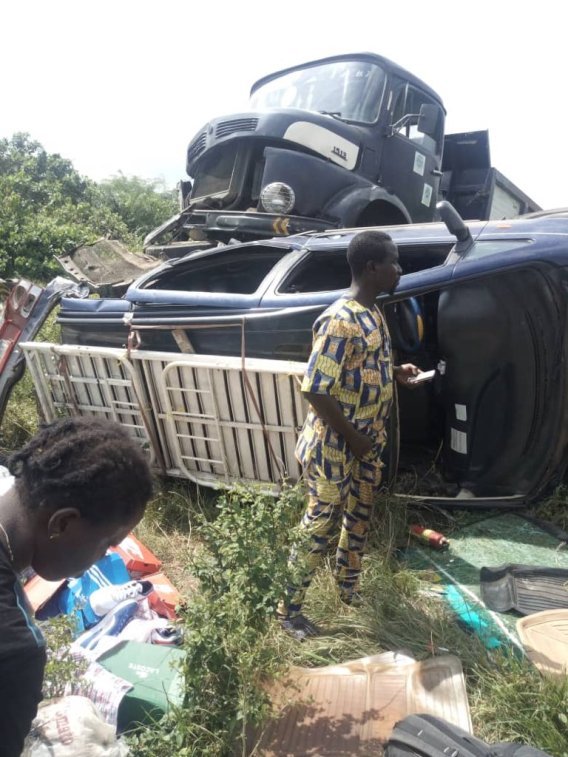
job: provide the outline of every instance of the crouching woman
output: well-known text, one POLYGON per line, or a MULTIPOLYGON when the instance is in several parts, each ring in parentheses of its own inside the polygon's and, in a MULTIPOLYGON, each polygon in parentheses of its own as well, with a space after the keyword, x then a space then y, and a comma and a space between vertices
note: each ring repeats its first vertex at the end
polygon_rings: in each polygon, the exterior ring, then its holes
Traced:
POLYGON ((9 459, 8 466, 11 476, 0 479, 0 757, 18 757, 41 698, 45 657, 44 640, 34 621, 18 575, 29 566, 42 577, 52 581, 80 575, 104 555, 108 548, 119 543, 140 520, 153 489, 150 470, 141 450, 117 423, 91 418, 70 418, 46 426, 24 447, 9 459))

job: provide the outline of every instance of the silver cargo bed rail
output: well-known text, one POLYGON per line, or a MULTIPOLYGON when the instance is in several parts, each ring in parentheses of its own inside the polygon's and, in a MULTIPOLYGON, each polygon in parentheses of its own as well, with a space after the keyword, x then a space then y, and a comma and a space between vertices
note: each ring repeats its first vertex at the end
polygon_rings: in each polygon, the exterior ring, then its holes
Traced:
POLYGON ((51 421, 65 415, 92 415, 118 421, 146 449, 153 466, 167 475, 187 478, 200 485, 216 487, 238 483, 255 483, 276 492, 284 481, 295 482, 302 473, 293 453, 307 407, 298 388, 306 365, 287 361, 156 352, 29 342, 22 345, 45 420, 51 421))

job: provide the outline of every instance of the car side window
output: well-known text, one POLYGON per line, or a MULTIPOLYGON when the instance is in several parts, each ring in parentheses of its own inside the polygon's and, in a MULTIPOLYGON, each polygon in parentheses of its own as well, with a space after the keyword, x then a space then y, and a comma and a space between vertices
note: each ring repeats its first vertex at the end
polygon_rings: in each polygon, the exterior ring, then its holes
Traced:
POLYGON ((183 291, 241 294, 252 294, 257 291, 262 282, 272 269, 290 250, 286 248, 256 247, 252 248, 233 249, 194 258, 181 263, 166 271, 149 284, 147 288, 156 290, 183 291))
POLYGON ((284 280, 278 289, 278 294, 305 293, 341 290, 350 287, 351 276, 344 249, 336 251, 320 251, 307 255, 292 271, 284 280))
MULTIPOLYGON (((297 264, 279 286, 277 290, 277 294, 312 293, 347 289, 351 283, 351 275, 346 256, 346 248, 334 250, 321 250, 309 253, 297 264)), ((399 247, 399 259, 404 274, 412 273, 444 264, 453 247, 453 241, 441 243, 435 243, 428 245, 405 245, 399 247)))

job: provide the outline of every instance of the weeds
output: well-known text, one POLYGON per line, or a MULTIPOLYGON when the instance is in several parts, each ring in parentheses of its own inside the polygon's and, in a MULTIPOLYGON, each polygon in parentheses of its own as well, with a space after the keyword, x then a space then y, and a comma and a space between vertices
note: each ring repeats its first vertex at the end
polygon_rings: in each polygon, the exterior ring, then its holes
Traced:
MULTIPOLYGON (((271 715, 265 684, 289 664, 320 666, 396 649, 422 659, 433 654, 456 654, 463 662, 475 734, 489 742, 518 741, 543 749, 555 757, 568 757, 568 683, 544 679, 526 659, 496 651, 488 652, 476 638, 462 631, 443 602, 431 593, 427 573, 407 569, 397 558, 398 550, 408 544, 408 523, 425 523, 448 534, 476 515, 415 509, 412 499, 385 495, 376 509, 360 588, 365 602, 360 608, 348 608, 340 603, 333 578, 331 556, 316 576, 306 599, 306 612, 324 631, 323 635, 300 644, 281 632, 272 615, 288 578, 287 558, 302 508, 301 492, 289 489, 279 501, 245 488, 220 495, 195 489, 191 484, 168 482, 149 507, 137 533, 164 560, 164 568, 187 600, 181 619, 186 632, 184 673, 186 686, 186 702, 155 724, 130 737, 133 757, 196 757, 202 755, 220 756, 249 753, 247 737, 271 715)), ((24 379, 13 395, 2 430, 2 446, 14 449, 32 433, 37 419, 32 384, 24 379)), ((75 662, 50 652, 46 675, 46 694, 57 695, 75 675, 75 662)), ((568 488, 560 487, 532 513, 568 530, 568 488)), ((48 630, 48 646, 53 651, 67 644, 66 619, 57 620, 48 630)))
POLYGON ((289 552, 295 538, 299 514, 298 496, 295 490, 288 490, 277 500, 251 489, 237 488, 220 496, 216 506, 217 516, 212 520, 204 510, 194 513, 195 531, 200 543, 189 557, 188 569, 199 584, 199 590, 182 610, 186 656, 183 668, 186 685, 186 704, 156 729, 138 734, 132 742, 135 755, 169 755, 173 744, 180 755, 226 755, 234 750, 246 756, 248 735, 270 714, 270 704, 262 683, 277 676, 283 666, 274 631, 274 615, 283 590, 290 579, 289 552))
MULTIPOLYGON (((159 725, 136 736, 134 757, 165 757, 175 752, 181 756, 247 754, 247 724, 261 723, 271 715, 263 684, 287 665, 322 666, 395 649, 421 659, 437 654, 455 654, 463 663, 475 734, 489 742, 519 740, 549 752, 553 757, 568 757, 566 707, 568 688, 543 678, 526 659, 485 649, 480 640, 462 630, 442 600, 431 593, 428 573, 407 569, 397 558, 398 550, 408 543, 408 522, 427 522, 452 533, 463 517, 415 510, 410 500, 384 495, 375 513, 368 554, 365 558, 361 589, 364 601, 360 608, 347 608, 339 601, 332 571, 332 554, 317 574, 306 599, 306 612, 323 630, 323 635, 300 644, 281 632, 271 618, 272 609, 285 582, 287 552, 278 545, 291 542, 289 529, 295 525, 301 509, 297 491, 278 503, 248 491, 223 496, 215 521, 210 499, 184 503, 178 488, 172 497, 165 495, 150 510, 150 519, 165 517, 166 523, 183 525, 186 537, 191 532, 192 551, 199 557, 185 568, 199 574, 201 591, 187 606, 183 621, 188 631, 188 655, 185 670, 188 699, 185 707, 173 712, 159 725)), ((561 513, 561 493, 557 493, 553 506, 561 513)))
POLYGON ((568 532, 568 485, 564 484, 556 489, 549 497, 540 503, 535 509, 533 513, 536 517, 553 522, 556 526, 568 532))
MULTIPOLYGON (((0 429, 0 449, 5 455, 18 449, 26 443, 37 430, 41 415, 31 376, 26 370, 23 377, 15 386, 12 392, 2 419, 0 429)), ((36 341, 43 342, 58 342, 60 329, 56 322, 56 310, 54 310, 46 320, 36 337, 36 341)))
MULTIPOLYGON (((63 695, 67 686, 76 681, 77 677, 81 672, 81 664, 76 656, 74 656, 68 651, 74 637, 74 623, 72 618, 68 616, 58 616, 42 624, 42 630, 46 643, 47 662, 45 667, 43 693, 46 699, 55 698, 63 695)), ((82 667, 86 668, 87 664, 85 662, 82 667)))
POLYGON ((513 655, 494 654, 493 665, 471 670, 470 702, 472 709, 476 734, 482 738, 493 741, 514 741, 532 745, 559 757, 568 757, 568 679, 544 679, 528 661, 513 655))

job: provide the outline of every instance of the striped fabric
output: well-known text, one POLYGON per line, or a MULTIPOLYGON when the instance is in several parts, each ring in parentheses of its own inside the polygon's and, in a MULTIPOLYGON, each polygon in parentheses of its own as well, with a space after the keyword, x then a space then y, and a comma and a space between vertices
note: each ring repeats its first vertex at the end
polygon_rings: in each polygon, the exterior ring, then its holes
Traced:
POLYGON ((355 458, 343 438, 320 418, 314 409, 310 408, 297 445, 296 454, 303 467, 308 491, 308 505, 300 526, 310 534, 304 553, 292 555, 292 560, 301 560, 305 569, 303 580, 297 586, 289 586, 286 599, 279 608, 280 615, 290 618, 300 614, 305 595, 316 569, 327 550, 331 539, 340 534, 335 557, 335 574, 341 598, 349 604, 357 587, 372 509, 380 486, 382 463, 380 458, 386 442, 386 426, 393 399, 393 376, 390 338, 387 327, 378 308, 368 309, 353 299, 341 298, 323 313, 315 323, 313 349, 302 386, 302 391, 331 396, 337 400, 345 416, 359 432, 370 435, 374 443, 369 453, 361 460, 355 458))

